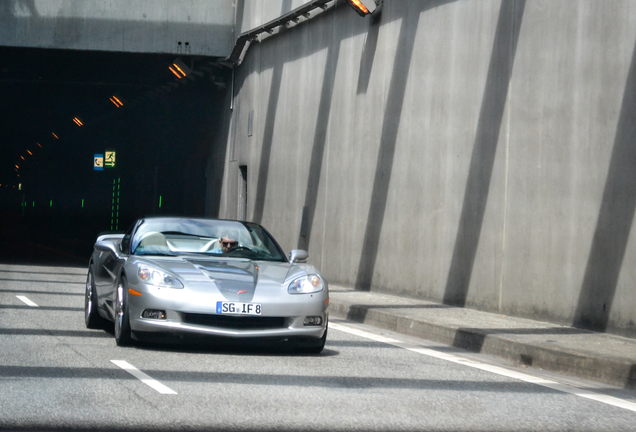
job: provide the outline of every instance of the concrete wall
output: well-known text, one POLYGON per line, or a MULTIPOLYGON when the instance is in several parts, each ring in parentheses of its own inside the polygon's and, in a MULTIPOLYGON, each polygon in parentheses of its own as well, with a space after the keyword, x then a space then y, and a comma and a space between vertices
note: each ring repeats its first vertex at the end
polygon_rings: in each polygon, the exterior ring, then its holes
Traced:
POLYGON ((96 0, 1 0, 0 5, 0 45, 6 46, 104 51, 165 53, 227 57, 234 46, 234 8, 233 0, 111 0, 107 2, 96 0))
MULTIPOLYGON (((636 195, 636 2, 580 0, 388 0, 378 16, 361 18, 343 3, 305 23, 252 45, 235 76, 233 110, 229 130, 219 215, 236 217, 240 164, 248 167, 248 219, 263 223, 289 250, 298 247, 309 249, 311 261, 323 270, 331 283, 438 300, 442 302, 636 336, 636 240, 632 234, 636 195)), ((248 30, 300 5, 302 1, 255 0, 237 4, 238 29, 248 30)))

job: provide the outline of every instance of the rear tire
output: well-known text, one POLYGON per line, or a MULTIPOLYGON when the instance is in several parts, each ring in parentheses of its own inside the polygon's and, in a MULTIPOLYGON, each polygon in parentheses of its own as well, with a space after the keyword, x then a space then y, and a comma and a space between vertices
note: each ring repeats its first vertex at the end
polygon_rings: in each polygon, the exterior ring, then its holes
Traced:
POLYGON ((103 327, 103 319, 99 315, 98 310, 97 295, 95 289, 95 283, 92 269, 89 268, 86 284, 85 295, 85 305, 84 309, 85 315, 85 324, 88 329, 98 329, 103 327))
POLYGON ((115 339, 118 346, 126 346, 131 345, 132 341, 128 308, 128 297, 126 279, 122 278, 119 285, 117 286, 115 308, 115 323, 114 327, 115 339))

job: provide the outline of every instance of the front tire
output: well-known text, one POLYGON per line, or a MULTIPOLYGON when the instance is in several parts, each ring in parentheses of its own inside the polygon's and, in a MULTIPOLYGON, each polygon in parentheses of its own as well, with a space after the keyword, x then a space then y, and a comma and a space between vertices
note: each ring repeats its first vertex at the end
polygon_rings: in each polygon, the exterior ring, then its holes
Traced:
POLYGON ((326 328, 324 333, 322 337, 318 339, 298 341, 295 346, 296 351, 306 354, 319 354, 323 351, 327 338, 328 328, 326 328))
POLYGON ((115 339, 118 346, 129 346, 132 342, 128 306, 128 297, 126 279, 123 277, 116 290, 115 315, 115 323, 114 327, 115 339))
POLYGON ((97 295, 95 289, 95 283, 92 269, 89 268, 86 284, 85 295, 85 305, 84 309, 85 315, 85 324, 88 329, 97 329, 102 327, 103 321, 99 314, 97 309, 98 305, 97 300, 97 295))

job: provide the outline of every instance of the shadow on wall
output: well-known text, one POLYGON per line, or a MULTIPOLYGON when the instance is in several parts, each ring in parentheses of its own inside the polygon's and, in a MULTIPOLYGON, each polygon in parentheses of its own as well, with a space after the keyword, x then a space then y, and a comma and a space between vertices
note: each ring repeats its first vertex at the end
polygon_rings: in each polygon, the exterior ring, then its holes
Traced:
POLYGON ((217 129, 211 141, 213 143, 206 169, 206 190, 205 213, 206 217, 219 217, 221 205, 223 181, 226 169, 225 164, 228 140, 230 139, 231 112, 229 108, 233 95, 230 89, 227 93, 223 106, 229 107, 223 115, 225 118, 223 122, 223 127, 217 129))
POLYGON ((627 79, 612 155, 596 228, 573 323, 574 326, 599 331, 606 331, 609 317, 616 290, 634 217, 636 205, 636 46, 635 46, 627 79))
MULTIPOLYGON (((298 242, 298 248, 308 250, 311 242, 311 235, 322 170, 324 152, 327 135, 334 84, 340 52, 340 41, 332 41, 328 48, 327 61, 325 65, 325 72, 322 86, 318 117, 315 132, 313 144, 301 224, 298 242)), ((363 94, 367 92, 376 51, 380 27, 381 15, 381 8, 374 13, 367 33, 361 59, 358 79, 357 94, 363 94)))
POLYGON ((500 10, 482 105, 480 113, 457 235, 443 299, 443 303, 458 306, 465 305, 481 231, 488 197, 489 189, 510 79, 512 73, 518 39, 525 6, 525 0, 502 1, 500 10))
MULTIPOLYGON (((273 140, 274 129, 283 73, 283 64, 276 64, 273 69, 270 87, 264 133, 261 149, 261 155, 258 173, 257 188, 255 195, 255 201, 253 214, 251 220, 257 223, 261 223, 264 209, 269 172, 270 163, 273 140)), ((285 0, 282 5, 281 10, 281 16, 291 10, 291 0, 285 0)))
MULTIPOLYGON (((388 189, 388 183, 395 145, 399 120, 414 41, 413 35, 421 12, 449 3, 454 0, 436 0, 432 1, 408 2, 402 8, 407 22, 403 23, 400 38, 400 48, 396 62, 396 69, 393 74, 391 95, 389 97, 391 107, 386 110, 383 134, 383 146, 380 153, 373 195, 375 197, 374 208, 385 207, 388 189)), ((303 210, 303 216, 298 241, 299 247, 306 249, 309 247, 321 172, 328 124, 330 114, 329 109, 331 100, 339 52, 340 40, 332 40, 328 47, 328 54, 321 93, 320 108, 315 131, 308 181, 303 210)), ((265 205, 276 113, 282 82, 282 65, 274 64, 264 128, 264 133, 257 179, 254 208, 251 220, 261 223, 265 205)), ((358 83, 358 93, 366 91, 375 54, 381 17, 379 14, 372 19, 361 62, 361 67, 358 83)), ((366 241, 368 245, 374 242, 373 238, 379 236, 379 229, 375 230, 367 229, 366 241)), ((381 221, 376 220, 378 213, 383 218, 383 211, 370 211, 374 218, 369 226, 381 226, 381 221)), ((374 253, 367 253, 366 262, 375 260, 370 258, 374 253)), ((286 12, 285 4, 282 13, 286 12)), ((370 268, 368 263, 364 268, 370 268)))
POLYGON ((298 248, 308 250, 311 238, 311 234, 322 170, 323 158, 326 140, 336 72, 340 49, 340 43, 331 43, 328 48, 327 58, 319 105, 317 122, 313 141, 311 157, 303 210, 303 214, 298 241, 298 248))
POLYGON ((372 69, 375 58, 380 28, 381 17, 382 9, 378 9, 374 14, 368 31, 366 35, 363 51, 361 57, 358 80, 357 90, 357 94, 366 94, 368 89, 372 69))
MULTIPOLYGON (((438 1, 414 2, 401 3, 403 14, 395 59, 387 97, 377 162, 367 222, 355 287, 358 290, 368 291, 371 287, 377 258, 380 234, 382 229, 394 159, 397 137, 415 41, 415 33, 421 13, 428 10, 450 2, 446 0, 438 1)), ((365 55, 372 55, 371 49, 368 54, 365 48, 365 55)), ((370 63, 367 67, 373 67, 370 63)))
POLYGON ((258 173, 257 186, 253 215, 251 220, 257 223, 262 223, 263 214, 268 180, 273 140, 274 127, 281 86, 283 71, 282 65, 274 67, 271 79, 267 110, 263 140, 261 147, 261 155, 258 173))

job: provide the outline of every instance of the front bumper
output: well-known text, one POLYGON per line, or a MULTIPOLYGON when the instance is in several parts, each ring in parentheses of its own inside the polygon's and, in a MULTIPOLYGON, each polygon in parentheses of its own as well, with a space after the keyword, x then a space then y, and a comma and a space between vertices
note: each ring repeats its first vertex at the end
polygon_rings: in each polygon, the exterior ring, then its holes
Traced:
MULTIPOLYGON (((323 324, 319 326, 303 326, 305 316, 295 317, 282 317, 287 326, 279 328, 253 329, 235 329, 211 325, 195 324, 186 323, 181 320, 169 319, 165 320, 142 318, 138 315, 130 316, 131 329, 133 332, 150 333, 154 332, 161 333, 174 333, 191 334, 240 338, 254 338, 259 337, 272 338, 302 337, 315 338, 321 338, 326 330, 328 319, 328 313, 321 314, 323 324)), ((183 315, 185 314, 180 312, 168 311, 167 316, 183 315)), ((240 319, 244 317, 236 317, 236 319, 240 319)))
POLYGON ((200 289, 192 288, 187 292, 181 289, 158 289, 139 284, 130 287, 140 295, 128 295, 128 307, 130 326, 133 333, 156 334, 215 336, 227 338, 321 338, 326 330, 328 321, 328 291, 313 294, 293 295, 282 292, 274 293, 270 290, 255 296, 249 302, 262 305, 262 315, 216 314, 216 301, 228 301, 209 289, 200 289), (165 312, 165 319, 144 318, 141 314, 147 309, 165 312), (307 316, 323 318, 320 325, 304 325, 307 316))

